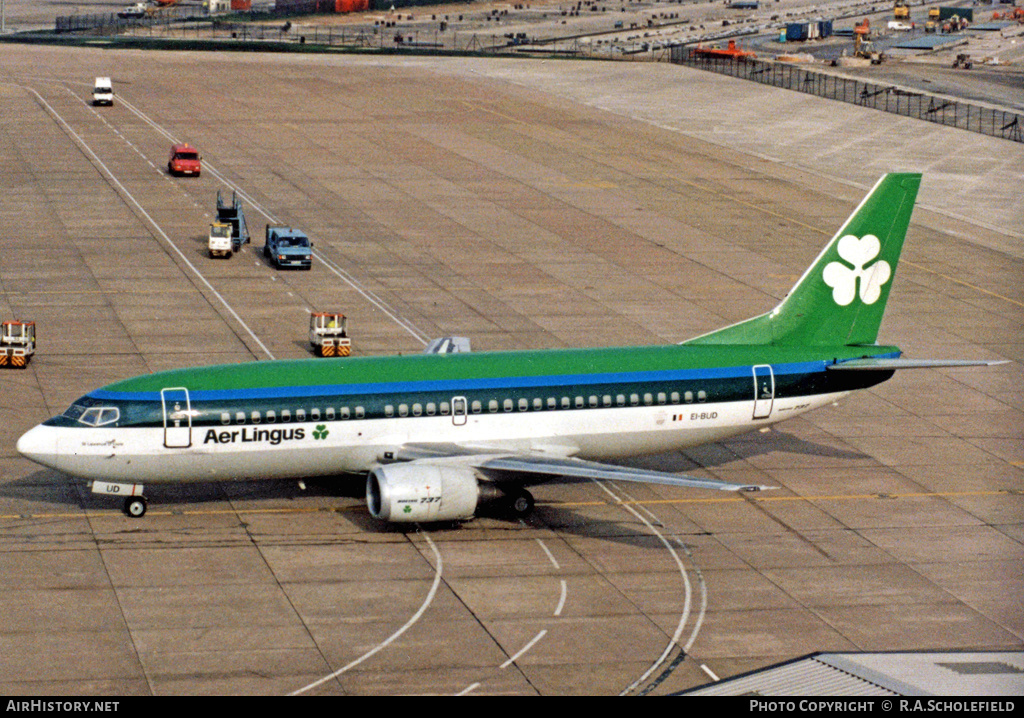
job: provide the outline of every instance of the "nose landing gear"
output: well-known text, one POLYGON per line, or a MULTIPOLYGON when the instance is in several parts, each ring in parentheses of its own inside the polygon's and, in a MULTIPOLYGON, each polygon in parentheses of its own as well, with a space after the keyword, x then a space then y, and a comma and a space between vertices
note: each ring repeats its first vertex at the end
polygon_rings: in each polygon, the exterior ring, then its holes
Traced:
POLYGON ((143 496, 130 497, 126 499, 123 505, 123 510, 126 515, 133 518, 138 518, 143 516, 146 512, 148 505, 147 499, 143 496))
POLYGON ((123 484, 100 481, 92 481, 91 492, 108 496, 125 497, 122 508, 126 515, 133 518, 139 518, 145 514, 149 503, 143 493, 144 487, 140 484, 123 484))

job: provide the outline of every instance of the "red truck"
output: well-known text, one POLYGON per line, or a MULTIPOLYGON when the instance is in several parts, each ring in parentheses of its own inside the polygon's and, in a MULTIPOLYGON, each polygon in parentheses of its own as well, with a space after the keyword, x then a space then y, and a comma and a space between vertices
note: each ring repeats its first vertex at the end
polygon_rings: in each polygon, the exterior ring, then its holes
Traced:
POLYGON ((198 177, 201 173, 201 158, 197 149, 186 143, 172 145, 168 165, 168 172, 173 175, 181 175, 186 174, 198 177))

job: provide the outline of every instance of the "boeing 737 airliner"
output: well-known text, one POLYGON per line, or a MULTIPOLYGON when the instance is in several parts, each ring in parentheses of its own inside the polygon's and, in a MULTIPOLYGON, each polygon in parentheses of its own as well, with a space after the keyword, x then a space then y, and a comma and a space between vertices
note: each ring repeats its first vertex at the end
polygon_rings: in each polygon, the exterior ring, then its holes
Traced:
POLYGON ((768 313, 678 345, 405 356, 259 362, 166 371, 117 382, 86 394, 63 413, 28 431, 18 442, 17 451, 37 463, 92 481, 93 492, 125 496, 125 512, 139 517, 147 510, 142 483, 326 476, 349 472, 366 473, 366 498, 372 516, 391 523, 471 519, 482 502, 502 499, 519 515, 532 509, 533 499, 523 486, 560 477, 585 477, 729 490, 762 488, 600 463, 601 459, 653 453, 715 441, 791 418, 888 379, 898 368, 995 363, 902 360, 899 348, 875 343, 921 178, 919 174, 890 174, 882 177, 783 301, 768 313))

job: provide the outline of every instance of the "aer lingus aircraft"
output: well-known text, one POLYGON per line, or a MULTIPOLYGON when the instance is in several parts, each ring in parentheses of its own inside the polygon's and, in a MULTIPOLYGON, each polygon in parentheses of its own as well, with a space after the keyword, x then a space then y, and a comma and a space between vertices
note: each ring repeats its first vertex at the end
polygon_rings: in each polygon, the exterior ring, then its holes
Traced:
POLYGON ((127 513, 140 517, 146 509, 142 483, 269 478, 300 478, 365 472, 369 513, 386 522, 421 522, 470 519, 482 503, 500 499, 521 515, 532 509, 533 499, 523 486, 566 476, 656 483, 703 489, 752 490, 760 487, 600 463, 604 459, 660 452, 715 441, 794 417, 892 377, 894 369, 995 363, 903 360, 899 348, 875 343, 921 179, 920 174, 890 174, 882 177, 783 301, 768 313, 676 345, 504 352, 432 353, 409 356, 258 362, 166 371, 117 382, 86 394, 63 413, 26 432, 17 443, 18 452, 38 463, 92 481, 93 492, 124 496, 127 513))

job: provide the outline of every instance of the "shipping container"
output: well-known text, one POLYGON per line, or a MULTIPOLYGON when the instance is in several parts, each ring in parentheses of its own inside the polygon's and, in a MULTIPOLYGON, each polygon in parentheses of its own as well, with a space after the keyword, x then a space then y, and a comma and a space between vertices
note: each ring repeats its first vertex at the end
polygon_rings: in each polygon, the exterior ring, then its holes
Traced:
POLYGON ((939 7, 939 23, 956 15, 973 23, 973 8, 949 7, 939 7))
POLYGON ((802 41, 808 39, 808 23, 788 23, 786 27, 786 41, 802 41))

